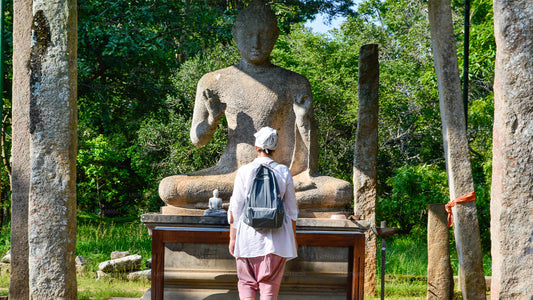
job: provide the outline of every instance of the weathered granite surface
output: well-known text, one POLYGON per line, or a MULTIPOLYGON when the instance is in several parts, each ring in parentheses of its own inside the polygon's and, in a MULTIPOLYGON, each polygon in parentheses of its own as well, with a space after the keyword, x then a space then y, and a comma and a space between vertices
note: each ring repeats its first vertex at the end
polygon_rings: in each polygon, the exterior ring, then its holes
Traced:
POLYGON ((12 190, 11 201, 11 247, 13 251, 11 263, 11 272, 9 288, 9 299, 29 299, 28 232, 28 203, 30 180, 30 144, 29 121, 30 93, 30 71, 32 8, 32 0, 18 0, 13 2, 13 49, 12 128, 12 144, 11 157, 12 171, 11 186, 12 190))
MULTIPOLYGON (((378 101, 379 79, 379 53, 377 44, 372 44, 368 45, 363 45, 360 50, 359 61, 359 107, 356 140, 354 154, 353 180, 354 184, 354 214, 366 220, 370 220, 370 226, 375 226, 375 214, 377 195, 377 165, 378 143, 378 109, 379 105, 378 101)), ((376 268, 377 264, 376 249, 376 236, 371 232, 367 230, 366 237, 365 266, 365 285, 364 289, 366 295, 374 295, 376 292, 376 268)))
POLYGON ((139 270, 141 267, 142 256, 136 254, 134 255, 130 255, 110 260, 100 263, 98 267, 100 271, 108 273, 116 272, 117 273, 131 272, 132 271, 139 270))
POLYGON ((111 260, 113 260, 125 257, 130 255, 130 252, 128 251, 112 251, 110 255, 111 260))
MULTIPOLYGON (((428 13, 433 49, 433 53, 438 84, 440 109, 442 122, 442 127, 450 200, 454 199, 473 192, 474 188, 467 137, 464 108, 457 62, 456 46, 451 13, 450 1, 444 0, 430 0, 428 13)), ((464 299, 485 299, 485 285, 479 228, 476 205, 475 201, 455 205, 452 209, 455 239, 460 267, 460 285, 464 299)))
POLYGON ((428 223, 427 227, 428 255, 427 280, 427 299, 442 300, 453 299, 454 282, 453 277, 453 271, 451 266, 449 244, 449 230, 447 226, 447 213, 443 204, 428 204, 428 223))
POLYGON ((32 32, 30 71, 30 104, 29 108, 30 158, 29 214, 28 219, 29 263, 29 279, 30 299, 77 299, 76 271, 74 262, 75 258, 76 230, 76 170, 77 136, 77 4, 75 0, 60 0, 54 1, 36 0, 32 3, 33 13, 31 26, 32 32))
POLYGON ((491 200, 492 280, 491 299, 533 299, 533 117, 533 1, 514 1, 494 0, 494 25, 497 50, 495 71, 494 94, 493 161, 491 200))

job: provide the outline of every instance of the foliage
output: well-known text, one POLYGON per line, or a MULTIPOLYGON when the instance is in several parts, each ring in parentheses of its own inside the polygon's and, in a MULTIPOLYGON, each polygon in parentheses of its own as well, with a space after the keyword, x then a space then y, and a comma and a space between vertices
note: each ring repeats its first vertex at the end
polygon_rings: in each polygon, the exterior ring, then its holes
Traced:
POLYGON ((79 133, 78 184, 80 208, 92 212, 99 212, 109 216, 124 213, 135 214, 162 205, 158 199, 152 175, 152 166, 149 161, 143 161, 142 148, 137 142, 140 125, 147 116, 158 114, 165 106, 165 99, 174 92, 170 74, 186 60, 202 50, 230 39, 230 22, 234 13, 226 13, 226 5, 213 1, 167 1, 137 0, 133 3, 104 0, 89 0, 79 6, 79 49, 78 53, 79 133))
MULTIPOLYGON (((188 135, 195 86, 200 75, 220 65, 211 60, 199 61, 211 53, 222 53, 231 40, 230 30, 237 12, 250 1, 167 1, 137 0, 133 2, 119 2, 107 0, 88 0, 79 6, 79 32, 78 71, 80 159, 78 159, 78 187, 80 191, 80 207, 91 212, 99 211, 104 214, 145 211, 157 209, 162 203, 158 198, 156 190, 158 181, 164 176, 204 168, 214 163, 224 146, 220 143, 197 150, 190 145, 188 135), (108 154, 90 154, 93 146, 97 151, 112 152, 108 154)), ((319 11, 335 14, 350 15, 352 1, 305 1, 275 1, 273 6, 279 16, 281 28, 290 28, 290 23, 305 21, 319 11)), ((218 132, 213 140, 223 140, 224 132, 218 132)), ((224 67, 235 61, 221 60, 224 67)))
POLYGON ((11 200, 11 168, 10 164, 11 148, 11 128, 12 86, 11 82, 12 78, 12 50, 13 40, 12 35, 13 13, 12 8, 13 4, 12 1, 3 1, 4 7, 4 13, 3 20, 4 24, 2 40, 1 41, 4 51, 1 63, 3 64, 3 73, 0 77, 2 81, 2 90, 0 93, 0 180, 0 226, 8 223, 10 218, 11 200))
MULTIPOLYGON (((393 207, 398 207, 397 200, 403 198, 414 211, 410 214, 418 216, 429 202, 424 195, 417 195, 421 190, 414 192, 409 190, 415 178, 409 179, 403 172, 426 168, 433 170, 445 170, 436 78, 433 65, 426 2, 406 0, 392 1, 366 0, 359 4, 357 17, 348 19, 341 29, 342 37, 356 44, 375 42, 380 46, 380 147, 378 157, 379 200, 377 209, 390 215, 382 215, 387 221, 402 220, 401 228, 407 233, 413 222, 404 219, 405 210, 399 210, 396 216, 393 207)), ((492 2, 488 0, 472 0, 471 21, 471 40, 468 127, 468 139, 470 144, 474 183, 478 199, 477 203, 483 247, 488 251, 490 243, 488 227, 490 219, 489 215, 491 163, 493 99, 492 88, 495 58, 492 15, 492 2)), ((462 46, 463 2, 452 1, 452 12, 457 40, 459 64, 462 68, 462 46)), ((445 202, 449 201, 447 193, 442 192, 432 202, 445 202)), ((438 190, 446 184, 446 177, 442 175, 442 180, 433 188, 438 190)), ((420 174, 418 180, 431 180, 431 174, 420 174)))
POLYGON ((400 233, 408 233, 415 228, 425 234, 424 229, 427 223, 427 205, 431 203, 440 203, 447 202, 448 195, 446 171, 441 169, 434 165, 418 165, 414 166, 407 166, 401 167, 395 170, 395 176, 387 180, 387 184, 391 186, 391 193, 389 198, 379 198, 377 205, 377 219, 387 221, 389 226, 398 227, 400 233))
POLYGON ((1 231, 0 232, 0 258, 2 257, 9 251, 10 247, 10 236, 11 230, 10 226, 9 226, 3 225, 5 226, 0 227, 1 231))
POLYGON ((319 170, 326 175, 334 176, 350 181, 353 161, 353 143, 355 139, 356 111, 356 77, 352 75, 357 73, 358 63, 358 52, 349 44, 341 40, 329 39, 324 36, 314 34, 300 26, 295 26, 290 35, 282 36, 278 42, 273 52, 273 62, 292 71, 299 73, 307 77, 312 87, 314 114, 319 132, 319 170))

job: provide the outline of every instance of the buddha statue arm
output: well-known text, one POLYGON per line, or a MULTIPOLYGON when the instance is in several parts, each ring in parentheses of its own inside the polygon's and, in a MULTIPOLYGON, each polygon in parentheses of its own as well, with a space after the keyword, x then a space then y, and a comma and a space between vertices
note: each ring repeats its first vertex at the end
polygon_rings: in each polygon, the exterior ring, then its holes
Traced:
POLYGON ((198 84, 190 135, 191 140, 193 144, 200 147, 206 145, 212 137, 217 127, 218 123, 224 114, 225 110, 225 104, 221 102, 217 94, 214 90, 208 88, 204 88, 203 77, 198 84))
POLYGON ((295 114, 295 143, 293 157, 290 168, 292 174, 299 174, 307 170, 308 175, 313 175, 317 170, 318 152, 316 131, 313 117, 312 98, 311 90, 308 82, 306 82, 306 88, 302 93, 298 93, 293 103, 293 110, 295 114))

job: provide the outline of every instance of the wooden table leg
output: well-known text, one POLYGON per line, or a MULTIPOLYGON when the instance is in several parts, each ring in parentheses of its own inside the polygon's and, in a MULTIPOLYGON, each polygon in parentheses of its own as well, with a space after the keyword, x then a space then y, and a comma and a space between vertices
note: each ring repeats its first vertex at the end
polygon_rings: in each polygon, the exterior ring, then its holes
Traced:
POLYGON ((158 230, 153 230, 152 235, 152 271, 151 276, 152 280, 151 285, 151 300, 162 300, 164 292, 164 244, 162 238, 163 232, 158 230))
POLYGON ((353 282, 353 299, 359 299, 364 300, 364 280, 365 258, 365 235, 359 235, 357 239, 355 246, 352 250, 353 250, 353 275, 354 273, 353 282))
POLYGON ((356 271, 354 261, 354 248, 355 247, 352 246, 348 247, 348 272, 347 285, 348 289, 347 294, 347 300, 351 300, 355 299, 355 293, 357 289, 356 283, 357 279, 354 275, 355 271, 356 271))

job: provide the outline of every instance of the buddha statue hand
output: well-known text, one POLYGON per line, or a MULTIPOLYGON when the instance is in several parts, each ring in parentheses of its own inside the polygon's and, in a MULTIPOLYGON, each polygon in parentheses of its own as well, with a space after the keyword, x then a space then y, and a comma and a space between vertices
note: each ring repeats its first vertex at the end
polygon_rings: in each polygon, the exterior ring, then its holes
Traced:
POLYGON ((225 112, 226 104, 221 102, 218 96, 213 91, 209 89, 205 89, 203 93, 203 98, 205 102, 205 106, 208 113, 208 123, 213 124, 221 119, 225 112))
POLYGON ((316 188, 316 184, 313 182, 312 177, 309 172, 309 170, 305 171, 293 177, 294 186, 296 191, 302 191, 311 189, 316 188))

